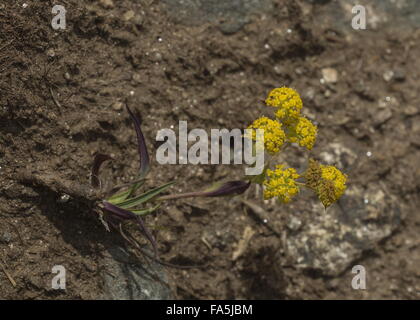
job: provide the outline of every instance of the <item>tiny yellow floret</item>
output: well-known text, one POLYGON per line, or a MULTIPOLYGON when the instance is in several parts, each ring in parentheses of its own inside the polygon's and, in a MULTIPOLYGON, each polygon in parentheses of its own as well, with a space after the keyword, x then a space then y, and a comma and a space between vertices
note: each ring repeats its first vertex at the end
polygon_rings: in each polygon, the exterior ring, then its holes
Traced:
POLYGON ((296 90, 289 88, 285 87, 281 87, 272 90, 265 101, 267 106, 270 106, 278 108, 275 113, 277 118, 281 119, 288 118, 294 118, 298 117, 303 106, 302 100, 296 90))
POLYGON ((298 143, 301 147, 305 147, 310 151, 314 146, 317 134, 317 126, 312 123, 311 121, 304 117, 300 117, 295 121, 290 122, 287 126, 289 130, 288 133, 288 141, 298 143))
POLYGON ((288 203, 299 191, 299 188, 295 180, 299 178, 299 175, 294 168, 284 169, 284 165, 277 165, 275 170, 267 169, 266 175, 266 179, 263 184, 265 188, 264 191, 264 198, 269 199, 277 196, 279 200, 284 203, 288 203))
MULTIPOLYGON (((279 152, 281 147, 285 143, 286 137, 285 133, 282 128, 282 124, 274 120, 270 119, 266 117, 261 117, 253 122, 247 129, 264 129, 264 147, 266 151, 270 154, 274 154, 279 152)), ((251 139, 256 141, 256 132, 257 131, 253 130, 251 139)))

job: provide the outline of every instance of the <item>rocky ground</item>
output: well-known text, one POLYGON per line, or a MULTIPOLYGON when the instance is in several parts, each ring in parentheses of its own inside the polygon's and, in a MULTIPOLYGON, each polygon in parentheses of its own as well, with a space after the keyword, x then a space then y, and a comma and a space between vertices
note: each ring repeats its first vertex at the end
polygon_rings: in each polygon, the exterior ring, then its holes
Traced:
MULTIPOLYGON (((367 30, 354 30, 351 26, 352 14, 350 1, 239 0, 235 1, 203 0, 121 0, 63 1, 66 12, 66 30, 54 30, 51 26, 53 1, 5 1, 0 4, 0 288, 0 299, 167 299, 219 299, 234 298, 257 299, 416 299, 420 297, 420 222, 419 207, 420 167, 420 115, 418 82, 420 8, 415 0, 366 1, 367 30), (88 206, 47 185, 39 186, 20 180, 18 174, 23 169, 75 186, 87 183, 94 152, 110 152, 116 159, 107 167, 108 181, 118 184, 134 178, 138 166, 134 132, 130 120, 123 107, 126 100, 142 114, 142 124, 151 153, 158 147, 155 137, 159 128, 177 128, 179 120, 187 120, 189 128, 243 128, 266 111, 261 102, 272 88, 284 85, 296 88, 302 95, 305 115, 317 123, 319 130, 317 145, 309 154, 293 146, 278 156, 278 160, 303 171, 310 156, 335 165, 349 175, 349 188, 340 201, 325 211, 312 194, 303 192, 292 204, 282 205, 262 201, 260 192, 253 187, 243 196, 230 199, 184 200, 169 203, 146 221, 157 238, 162 259, 173 264, 206 266, 192 269, 175 269, 131 259, 119 234, 107 232, 88 206), (53 290, 51 267, 62 264, 67 270, 67 290, 53 290), (354 290, 351 285, 353 265, 364 265, 367 275, 367 290, 354 290)), ((244 167, 231 165, 160 165, 153 161, 151 186, 177 179, 175 191, 198 190, 217 180, 242 178, 244 167)))

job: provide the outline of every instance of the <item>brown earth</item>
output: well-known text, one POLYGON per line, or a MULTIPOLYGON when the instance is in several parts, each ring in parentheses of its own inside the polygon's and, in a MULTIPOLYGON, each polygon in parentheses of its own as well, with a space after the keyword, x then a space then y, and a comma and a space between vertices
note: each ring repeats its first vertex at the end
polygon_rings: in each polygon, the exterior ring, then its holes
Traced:
MULTIPOLYGON (((330 212, 311 206, 314 196, 304 194, 290 205, 264 204, 251 188, 246 197, 265 209, 267 224, 241 203, 240 197, 231 199, 179 200, 168 204, 147 221, 157 237, 162 260, 181 265, 209 265, 204 268, 183 270, 167 268, 173 296, 177 298, 223 299, 230 298, 261 299, 385 299, 418 299, 420 291, 420 227, 419 202, 420 116, 418 87, 420 55, 419 32, 393 26, 358 31, 350 30, 350 22, 341 29, 316 15, 325 8, 305 1, 274 0, 272 10, 255 14, 240 30, 228 30, 213 20, 202 23, 183 24, 173 18, 160 1, 63 1, 67 11, 67 29, 58 31, 51 28, 53 1, 28 1, 28 7, 21 6, 25 2, 6 0, 0 7, 0 299, 89 299, 101 297, 104 290, 102 273, 106 268, 107 249, 115 244, 124 245, 119 234, 109 234, 89 208, 77 199, 61 201, 62 194, 44 186, 35 186, 17 181, 17 173, 23 168, 75 185, 87 183, 94 153, 98 151, 112 154, 116 158, 108 168, 109 180, 116 184, 134 179, 138 165, 134 131, 123 106, 125 99, 142 114, 142 125, 152 155, 156 149, 155 137, 159 129, 177 127, 179 120, 187 120, 189 128, 244 128, 265 111, 262 101, 270 89, 284 85, 296 88, 301 94, 306 115, 317 122, 319 128, 318 145, 309 153, 292 146, 281 156, 291 165, 303 169, 309 156, 326 160, 326 152, 335 146, 348 149, 353 158, 341 167, 349 176, 349 184, 365 195, 382 185, 384 191, 379 214, 394 217, 383 225, 390 230, 359 249, 348 263, 324 273, 314 264, 299 265, 297 256, 287 250, 289 241, 299 240, 300 225, 309 227, 330 212), (51 290, 52 265, 66 266, 68 277, 66 290, 51 290), (351 267, 361 263, 368 272, 366 290, 353 290, 351 267), (326 74, 337 71, 337 81, 329 82, 326 74), (244 243, 243 253, 236 259, 231 256, 244 243), (291 217, 299 217, 298 227, 291 224, 291 217), (240 240, 253 233, 249 243, 240 240)), ((150 186, 176 179, 175 192, 203 189, 216 180, 242 178, 244 167, 231 165, 218 166, 160 165, 154 161, 150 186)), ((340 206, 345 213, 345 194, 340 206)))

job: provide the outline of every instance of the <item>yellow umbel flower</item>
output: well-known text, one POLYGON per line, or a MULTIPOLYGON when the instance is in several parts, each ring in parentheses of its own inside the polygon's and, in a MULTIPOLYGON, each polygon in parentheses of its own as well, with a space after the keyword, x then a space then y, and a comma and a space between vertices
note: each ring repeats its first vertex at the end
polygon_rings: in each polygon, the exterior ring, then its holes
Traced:
POLYGON ((304 176, 306 180, 306 186, 315 191, 318 197, 323 204, 326 209, 328 207, 335 202, 343 195, 346 188, 347 175, 343 174, 340 170, 333 166, 320 165, 317 161, 311 159, 309 167, 304 176))
MULTIPOLYGON (((280 151, 281 146, 283 145, 286 139, 286 136, 282 128, 282 124, 274 120, 270 119, 266 117, 261 117, 253 122, 247 129, 263 129, 264 131, 264 147, 267 152, 271 154, 274 154, 280 151)), ((256 134, 255 130, 253 130, 251 139, 256 141, 256 134)))
POLYGON ((311 121, 304 117, 300 117, 294 121, 289 122, 287 126, 289 130, 288 135, 288 141, 298 143, 300 146, 305 147, 310 151, 314 146, 317 134, 317 127, 311 121))
POLYGON ((276 112, 276 117, 280 119, 289 118, 294 118, 298 117, 303 106, 302 100, 297 92, 293 89, 285 87, 281 87, 272 90, 265 101, 267 106, 270 106, 278 108, 276 112))
MULTIPOLYGON (((343 194, 346 188, 347 175, 343 174, 340 170, 333 166, 329 166, 321 165, 322 177, 323 181, 328 181, 334 189, 334 198, 332 202, 327 205, 329 205, 338 200, 343 194)), ((326 206, 324 202, 323 202, 325 207, 326 206)))
POLYGON ((264 195, 264 199, 269 199, 274 197, 278 197, 278 199, 284 203, 288 203, 299 191, 299 187, 297 185, 295 180, 299 178, 299 175, 294 168, 284 169, 284 165, 277 165, 275 170, 267 169, 266 174, 267 179, 264 181, 263 185, 265 186, 264 195))

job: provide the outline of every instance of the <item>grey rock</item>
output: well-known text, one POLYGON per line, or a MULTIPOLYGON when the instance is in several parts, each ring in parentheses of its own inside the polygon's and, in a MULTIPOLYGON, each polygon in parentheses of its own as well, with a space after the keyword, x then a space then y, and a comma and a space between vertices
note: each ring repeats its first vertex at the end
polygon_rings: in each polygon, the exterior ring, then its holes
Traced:
MULTIPOLYGON (((416 0, 372 0, 361 4, 365 6, 368 15, 367 22, 367 29, 389 28, 393 30, 407 28, 418 28, 420 25, 420 1, 416 0)), ((338 30, 357 41, 358 36, 351 27, 350 23, 354 15, 351 10, 354 5, 351 1, 345 0, 337 0, 333 1, 325 0, 305 0, 309 3, 315 4, 314 13, 318 18, 319 23, 323 26, 327 26, 334 30, 338 30)))
POLYGON ((358 157, 356 153, 349 147, 342 144, 338 142, 332 142, 324 148, 320 154, 320 158, 323 164, 331 165, 335 165, 341 170, 347 171, 347 169, 352 167, 356 162, 358 157))
POLYGON ((301 220, 294 216, 292 216, 288 219, 287 226, 290 230, 295 231, 299 230, 301 228, 302 222, 301 220))
POLYGON ((0 234, 0 241, 1 243, 5 243, 7 244, 11 242, 13 238, 12 234, 10 232, 6 231, 5 231, 0 234))
POLYGON ((306 270, 315 270, 325 276, 338 276, 353 266, 354 262, 361 258, 366 251, 375 248, 380 241, 390 236, 400 225, 402 217, 402 213, 406 211, 405 204, 393 195, 387 185, 381 181, 371 182, 367 185, 352 179, 352 174, 363 162, 370 161, 365 150, 357 148, 351 139, 345 142, 330 142, 319 155, 320 161, 324 164, 333 165, 349 175, 349 183, 346 191, 339 201, 331 206, 326 210, 315 196, 309 190, 306 204, 299 214, 302 223, 298 229, 288 226, 286 230, 285 243, 286 251, 291 261, 299 268, 306 270))
POLYGON ((161 0, 166 5, 168 12, 178 23, 182 23, 188 25, 197 25, 210 22, 218 24, 222 32, 226 34, 234 33, 240 30, 245 24, 249 22, 252 14, 259 12, 269 12, 272 8, 272 0, 232 0, 228 1, 224 0, 161 0))
POLYGON ((373 114, 374 122, 377 126, 382 124, 388 120, 392 117, 392 112, 390 108, 387 108, 380 110, 373 114))
POLYGON ((306 223, 298 234, 289 234, 286 241, 287 251, 290 256, 295 262, 298 268, 316 270, 327 276, 337 276, 350 267, 355 260, 359 259, 366 250, 371 249, 380 241, 389 236, 399 226, 400 222, 402 209, 399 204, 381 184, 372 184, 366 190, 359 186, 352 185, 340 200, 325 211, 322 205, 314 199, 312 204, 313 212, 311 220, 306 223))
POLYGON ((152 261, 143 265, 131 261, 127 252, 122 247, 114 247, 109 249, 110 256, 104 258, 106 267, 102 274, 104 285, 104 293, 100 298, 106 300, 162 300, 173 299, 171 291, 167 284, 168 280, 164 268, 159 264, 152 261))

